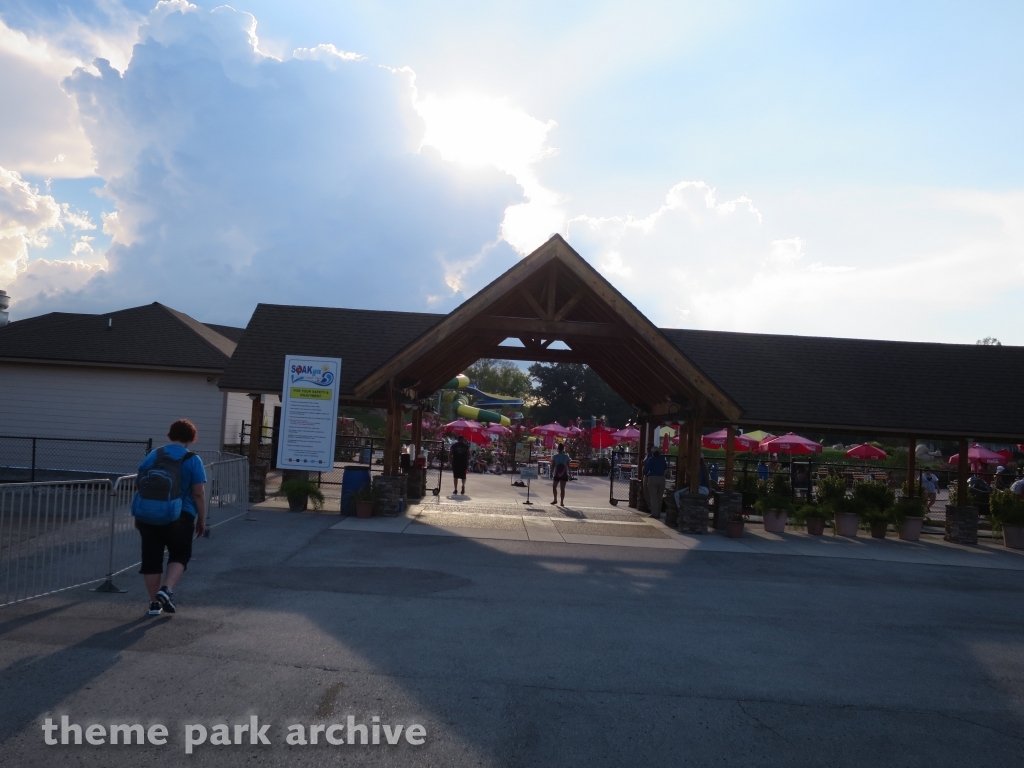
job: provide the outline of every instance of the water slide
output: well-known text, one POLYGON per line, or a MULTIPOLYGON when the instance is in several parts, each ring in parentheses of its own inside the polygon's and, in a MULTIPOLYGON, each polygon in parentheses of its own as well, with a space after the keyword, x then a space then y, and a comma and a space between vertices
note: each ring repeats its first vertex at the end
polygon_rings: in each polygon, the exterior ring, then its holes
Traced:
POLYGON ((485 407, 498 408, 508 407, 513 408, 522 407, 524 403, 523 399, 486 393, 470 385, 470 379, 463 374, 459 374, 441 388, 455 391, 454 402, 458 416, 484 423, 498 423, 506 427, 512 426, 509 418, 491 410, 486 410, 485 407), (475 405, 469 405, 469 395, 473 396, 475 405))

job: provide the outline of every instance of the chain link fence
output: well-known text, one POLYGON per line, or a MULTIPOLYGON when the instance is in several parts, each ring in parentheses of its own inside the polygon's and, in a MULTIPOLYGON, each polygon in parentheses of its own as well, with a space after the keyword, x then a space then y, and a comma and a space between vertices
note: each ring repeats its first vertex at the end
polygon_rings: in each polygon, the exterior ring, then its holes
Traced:
POLYGON ((0 436, 0 483, 35 482, 47 482, 104 478, 113 480, 120 476, 135 472, 140 462, 152 448, 152 440, 115 440, 75 438, 0 436))
MULTIPOLYGON (((135 492, 135 478, 134 474, 111 479, 25 483, 0 485, 0 606, 6 605, 103 580, 97 591, 121 591, 113 584, 113 576, 139 565, 139 541, 129 507, 135 492)), ((248 512, 248 465, 244 458, 213 451, 199 452, 206 464, 207 523, 208 529, 248 512)))

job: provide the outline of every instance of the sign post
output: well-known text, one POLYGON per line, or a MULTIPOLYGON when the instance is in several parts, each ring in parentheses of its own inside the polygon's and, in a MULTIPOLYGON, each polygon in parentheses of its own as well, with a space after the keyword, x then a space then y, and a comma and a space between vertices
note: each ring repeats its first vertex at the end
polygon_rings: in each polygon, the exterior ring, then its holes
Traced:
POLYGON ((531 505, 534 503, 530 501, 530 480, 538 478, 538 468, 535 466, 524 466, 520 468, 520 479, 527 479, 527 499, 524 503, 524 505, 531 505))
POLYGON ((333 471, 334 463, 341 359, 294 355, 287 355, 285 362, 277 462, 279 468, 317 471, 333 471))

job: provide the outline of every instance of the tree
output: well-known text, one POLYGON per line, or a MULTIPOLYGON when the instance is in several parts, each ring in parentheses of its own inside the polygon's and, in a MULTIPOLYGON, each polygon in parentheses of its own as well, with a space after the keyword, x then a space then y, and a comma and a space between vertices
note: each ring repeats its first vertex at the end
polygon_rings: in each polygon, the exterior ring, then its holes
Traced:
POLYGON ((534 400, 533 411, 535 420, 539 423, 558 421, 563 424, 578 417, 605 416, 609 425, 622 426, 634 415, 634 410, 588 366, 568 363, 548 364, 534 363, 528 370, 536 382, 533 391, 534 400))
POLYGON ((976 345, 997 346, 1002 346, 1001 342, 995 337, 986 337, 976 341, 976 345))
POLYGON ((481 359, 465 370, 465 374, 475 386, 486 393, 527 399, 533 388, 530 376, 524 371, 511 361, 488 359, 481 359))

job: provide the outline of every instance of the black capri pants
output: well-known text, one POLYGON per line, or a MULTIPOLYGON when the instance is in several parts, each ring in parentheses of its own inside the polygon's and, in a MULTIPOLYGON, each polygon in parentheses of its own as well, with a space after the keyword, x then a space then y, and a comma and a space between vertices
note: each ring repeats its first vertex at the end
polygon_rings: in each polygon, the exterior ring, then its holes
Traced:
POLYGON ((164 549, 168 551, 168 563, 176 562, 186 567, 191 557, 195 522, 195 517, 183 511, 177 521, 164 525, 155 525, 136 521, 136 526, 141 535, 141 563, 140 574, 162 574, 164 567, 164 549))

